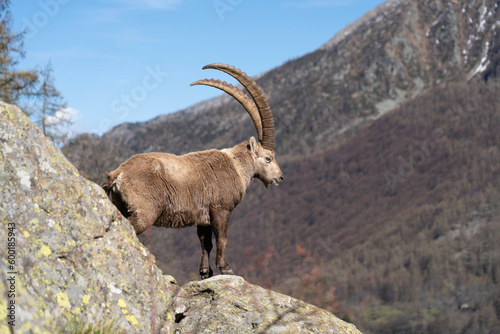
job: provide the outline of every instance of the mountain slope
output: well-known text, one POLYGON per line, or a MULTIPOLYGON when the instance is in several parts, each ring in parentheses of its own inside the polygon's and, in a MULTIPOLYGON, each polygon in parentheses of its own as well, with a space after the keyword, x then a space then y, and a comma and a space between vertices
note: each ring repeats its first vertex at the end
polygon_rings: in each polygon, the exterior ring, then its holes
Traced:
MULTIPOLYGON (((498 5, 493 1, 391 1, 371 12, 316 51, 259 76, 258 82, 263 88, 277 117, 277 156, 286 179, 279 188, 268 191, 257 182, 251 185, 246 198, 235 211, 229 231, 227 258, 237 273, 254 282, 307 300, 335 312, 348 315, 365 333, 488 333, 487 328, 497 328, 500 317, 500 300, 493 298, 498 291, 499 249, 495 242, 500 221, 498 168, 500 159, 498 130, 499 86, 495 83, 500 66, 498 5)), ((232 145, 255 134, 250 119, 233 100, 223 96, 171 115, 161 116, 146 123, 121 125, 101 137, 81 136, 63 149, 83 174, 99 182, 105 174, 134 153, 152 151, 182 152, 232 145)), ((194 229, 173 230, 155 229, 140 237, 156 256, 161 268, 174 274, 181 282, 196 278, 199 259, 199 245, 194 229)))
MULTIPOLYGON (((277 127, 277 151, 280 155, 299 156, 320 151, 337 144, 354 133, 360 125, 368 123, 407 100, 421 94, 424 90, 447 81, 465 81, 474 76, 493 75, 500 63, 498 52, 500 41, 497 32, 500 26, 497 4, 492 0, 478 2, 410 1, 396 0, 382 5, 352 25, 352 30, 342 32, 320 49, 266 73, 257 80, 267 95, 275 115, 277 127)), ((131 155, 139 152, 160 151, 179 153, 216 147, 221 148, 249 138, 254 132, 250 119, 237 103, 226 95, 173 114, 158 117, 148 122, 118 125, 94 143, 76 138, 64 151, 75 165, 93 180, 102 181, 103 169, 87 167, 89 161, 96 160, 92 156, 74 154, 74 150, 83 151, 76 146, 114 145, 120 148, 117 154, 106 158, 116 166, 131 155)), ((217 73, 200 73, 200 75, 224 77, 217 73)))
MULTIPOLYGON (((306 300, 341 315, 346 313, 363 332, 370 333, 423 333, 487 333, 486 328, 500 326, 500 300, 494 298, 500 294, 499 280, 500 274, 500 191, 500 113, 499 83, 452 84, 432 90, 388 113, 337 147, 307 158, 286 163, 282 167, 287 179, 278 189, 266 190, 257 182, 235 212, 231 224, 226 256, 235 271, 251 281, 306 300), (419 325, 415 328, 396 329, 411 321, 419 325), (415 319, 408 319, 409 314, 416 314, 415 319)), ((154 228, 141 239, 157 257, 160 267, 174 273, 180 279, 195 279, 200 258, 195 229, 171 230, 154 228)))

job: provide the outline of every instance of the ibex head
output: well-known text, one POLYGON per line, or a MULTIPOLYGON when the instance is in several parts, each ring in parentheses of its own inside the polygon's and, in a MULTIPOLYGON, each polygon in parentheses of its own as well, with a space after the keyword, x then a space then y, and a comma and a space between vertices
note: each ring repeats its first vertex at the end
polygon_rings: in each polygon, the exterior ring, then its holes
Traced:
POLYGON ((256 141, 254 137, 251 137, 249 142, 250 148, 254 162, 256 171, 255 176, 261 180, 267 188, 271 184, 278 186, 283 180, 283 175, 277 162, 275 158, 275 154, 273 150, 269 150, 264 148, 260 143, 256 141))
POLYGON ((253 79, 240 70, 232 66, 218 63, 204 66, 203 69, 216 69, 224 72, 232 76, 239 81, 242 86, 246 89, 252 98, 251 99, 241 90, 228 83, 219 80, 207 79, 199 80, 190 85, 208 85, 222 90, 236 99, 246 110, 249 114, 255 126, 257 133, 258 141, 253 137, 250 138, 249 144, 255 168, 255 177, 259 178, 267 188, 271 184, 277 186, 283 181, 283 175, 278 164, 275 159, 275 154, 273 149, 275 132, 273 115, 268 102, 260 88, 253 79))

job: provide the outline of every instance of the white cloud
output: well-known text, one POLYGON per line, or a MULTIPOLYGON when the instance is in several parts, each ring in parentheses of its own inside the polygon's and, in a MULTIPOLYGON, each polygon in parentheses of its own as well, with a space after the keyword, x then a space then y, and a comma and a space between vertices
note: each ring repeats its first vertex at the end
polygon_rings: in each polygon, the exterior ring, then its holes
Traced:
POLYGON ((124 46, 145 43, 159 43, 160 41, 154 39, 149 37, 143 36, 138 30, 132 29, 127 29, 116 33, 109 32, 102 34, 107 38, 116 44, 120 46, 124 46))
POLYGON ((121 22, 126 14, 139 9, 154 10, 172 10, 183 0, 110 0, 110 2, 113 6, 106 8, 94 8, 85 10, 86 18, 86 22, 90 22, 94 24, 107 23, 116 23, 121 22))
POLYGON ((117 2, 128 5, 130 5, 136 8, 147 9, 172 9, 178 4, 182 1, 180 0, 117 0, 117 2))
POLYGON ((34 51, 30 53, 30 58, 39 60, 45 62, 49 59, 65 58, 84 59, 94 59, 114 61, 118 61, 129 60, 125 56, 119 55, 115 55, 109 54, 94 50, 79 46, 76 46, 71 49, 58 49, 47 51, 34 51))
POLYGON ((80 111, 69 107, 66 108, 60 109, 53 115, 47 117, 46 122, 47 125, 51 126, 62 123, 73 122, 77 117, 80 111))
POLYGON ((84 11, 87 16, 86 20, 90 22, 95 24, 104 23, 115 23, 120 21, 120 17, 127 11, 123 8, 94 8, 84 11))
POLYGON ((59 110, 53 115, 47 117, 46 121, 46 125, 50 127, 48 131, 55 134, 62 133, 67 133, 69 138, 71 138, 82 132, 80 128, 75 122, 81 118, 80 111, 71 107, 67 107, 59 110))
POLYGON ((283 7, 288 8, 298 8, 302 9, 313 8, 331 8, 350 5, 353 4, 353 1, 343 0, 300 0, 298 1, 287 1, 283 3, 283 7))

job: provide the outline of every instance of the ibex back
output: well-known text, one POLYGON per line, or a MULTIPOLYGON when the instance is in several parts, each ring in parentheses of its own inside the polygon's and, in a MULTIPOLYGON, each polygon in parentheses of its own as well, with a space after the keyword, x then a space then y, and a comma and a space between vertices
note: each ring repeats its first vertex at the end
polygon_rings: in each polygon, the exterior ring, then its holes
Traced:
POLYGON ((220 150, 215 149, 178 156, 166 153, 148 153, 135 155, 108 174, 103 187, 117 207, 133 226, 138 235, 151 226, 178 228, 195 225, 202 248, 202 256, 199 273, 203 279, 214 275, 209 263, 209 257, 212 246, 212 231, 215 235, 217 251, 216 264, 222 274, 234 274, 224 255, 227 239, 227 230, 232 211, 241 202, 252 179, 259 178, 267 188, 271 184, 277 186, 283 181, 283 175, 275 159, 274 147, 274 122, 272 113, 267 100, 255 81, 235 67, 222 64, 212 64, 202 67, 220 70, 233 76, 246 88, 252 99, 241 90, 227 83, 210 79, 206 79, 195 82, 190 85, 207 85, 223 90, 242 104, 252 119, 256 129, 258 140, 253 137, 231 148, 220 150))

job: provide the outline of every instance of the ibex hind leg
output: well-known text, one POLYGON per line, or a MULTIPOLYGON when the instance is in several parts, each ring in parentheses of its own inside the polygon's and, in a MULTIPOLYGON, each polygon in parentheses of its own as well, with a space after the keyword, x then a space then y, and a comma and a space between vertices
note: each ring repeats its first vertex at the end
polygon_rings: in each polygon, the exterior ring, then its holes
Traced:
POLYGON ((210 266, 209 261, 210 253, 213 246, 212 243, 212 226, 197 226, 197 232, 200 242, 202 250, 202 255, 199 272, 201 279, 206 279, 213 276, 213 271, 210 266))

